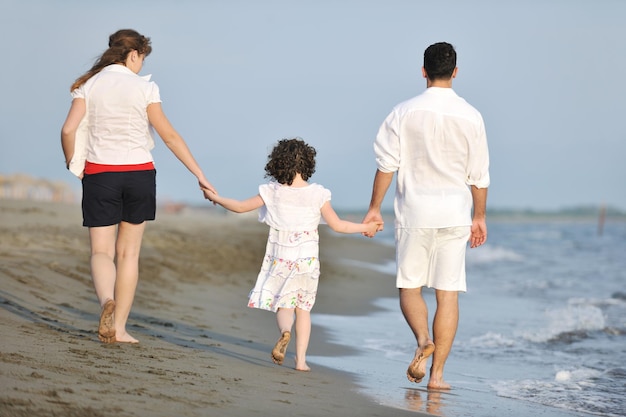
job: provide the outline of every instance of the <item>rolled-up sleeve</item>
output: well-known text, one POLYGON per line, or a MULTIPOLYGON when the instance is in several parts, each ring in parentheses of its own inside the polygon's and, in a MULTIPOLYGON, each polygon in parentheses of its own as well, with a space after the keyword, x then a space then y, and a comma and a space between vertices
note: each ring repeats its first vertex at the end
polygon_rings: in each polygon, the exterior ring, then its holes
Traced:
POLYGON ((486 188, 490 185, 489 164, 489 154, 486 133, 483 121, 481 117, 477 130, 476 135, 469 147, 466 184, 474 186, 478 188, 486 188))
POLYGON ((397 171, 400 165, 400 157, 399 116, 395 110, 389 114, 380 127, 374 143, 374 150, 376 158, 377 168, 382 172, 388 173, 397 171))

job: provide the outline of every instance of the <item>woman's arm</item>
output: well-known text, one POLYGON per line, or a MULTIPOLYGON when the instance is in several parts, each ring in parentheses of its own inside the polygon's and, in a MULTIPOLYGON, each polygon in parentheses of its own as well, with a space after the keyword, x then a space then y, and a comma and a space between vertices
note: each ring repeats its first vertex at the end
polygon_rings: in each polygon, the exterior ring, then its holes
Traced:
POLYGON ((161 103, 151 103, 147 108, 148 120, 166 145, 172 152, 198 180, 201 188, 210 190, 215 192, 214 188, 204 175, 200 167, 196 161, 184 140, 173 127, 167 118, 162 109, 161 103))
POLYGON ((75 147, 75 138, 78 127, 86 112, 86 108, 85 99, 80 98, 73 99, 67 116, 61 130, 61 143, 65 158, 67 168, 69 169, 69 165, 74 155, 75 147))

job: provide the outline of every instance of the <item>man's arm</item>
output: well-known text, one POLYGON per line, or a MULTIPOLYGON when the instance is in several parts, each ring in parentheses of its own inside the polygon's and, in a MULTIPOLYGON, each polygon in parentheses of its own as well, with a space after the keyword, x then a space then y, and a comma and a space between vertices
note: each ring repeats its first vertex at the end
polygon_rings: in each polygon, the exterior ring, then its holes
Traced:
POLYGON ((473 185, 472 184, 471 189, 473 204, 473 215, 470 239, 470 247, 472 248, 480 246, 486 242, 487 238, 486 213, 486 207, 488 188, 479 188, 473 185))
MULTIPOLYGON (((387 173, 377 170, 375 176, 372 190, 372 194, 368 212, 367 213, 362 222, 364 223, 368 223, 373 221, 381 223, 381 224, 377 231, 381 231, 384 229, 383 220, 381 213, 381 206, 387 191, 393 179, 394 172, 387 173)), ((364 234, 365 236, 372 237, 373 235, 364 234)))

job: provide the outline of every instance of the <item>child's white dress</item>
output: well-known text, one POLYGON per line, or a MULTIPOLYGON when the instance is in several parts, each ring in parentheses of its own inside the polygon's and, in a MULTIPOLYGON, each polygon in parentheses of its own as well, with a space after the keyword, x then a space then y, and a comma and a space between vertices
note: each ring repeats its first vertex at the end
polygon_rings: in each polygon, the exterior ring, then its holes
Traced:
POLYGON ((266 223, 270 227, 265 256, 255 286, 250 292, 248 306, 276 312, 278 308, 299 308, 310 311, 315 301, 320 273, 318 226, 321 220, 321 207, 331 199, 331 192, 322 186, 314 183, 304 187, 291 187, 275 182, 259 186, 259 193, 266 205, 259 210, 259 221, 266 223))

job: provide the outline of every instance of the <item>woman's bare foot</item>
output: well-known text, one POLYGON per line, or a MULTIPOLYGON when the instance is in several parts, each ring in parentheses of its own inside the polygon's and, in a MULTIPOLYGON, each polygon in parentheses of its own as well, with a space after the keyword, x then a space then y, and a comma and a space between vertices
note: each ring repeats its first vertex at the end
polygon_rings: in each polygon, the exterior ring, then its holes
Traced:
POLYGON ((424 377, 426 373, 426 360, 435 350, 435 346, 432 341, 428 341, 424 347, 420 347, 416 350, 414 358, 408 368, 406 374, 409 381, 416 383, 420 383, 424 377))
POLYGON ((305 361, 300 362, 297 357, 295 360, 295 368, 297 371, 308 372, 311 370, 311 369, 305 361))
POLYGON ((107 300, 102 308, 99 324, 98 333, 99 340, 105 343, 114 343, 116 340, 116 333, 114 325, 114 321, 115 301, 111 299, 107 300))
POLYGON ((126 343, 128 343, 135 344, 140 342, 125 331, 121 331, 117 333, 115 342, 126 343))
POLYGON ((271 354, 273 362, 277 364, 282 365, 285 357, 287 347, 290 341, 291 335, 289 331, 284 331, 273 349, 271 354))

